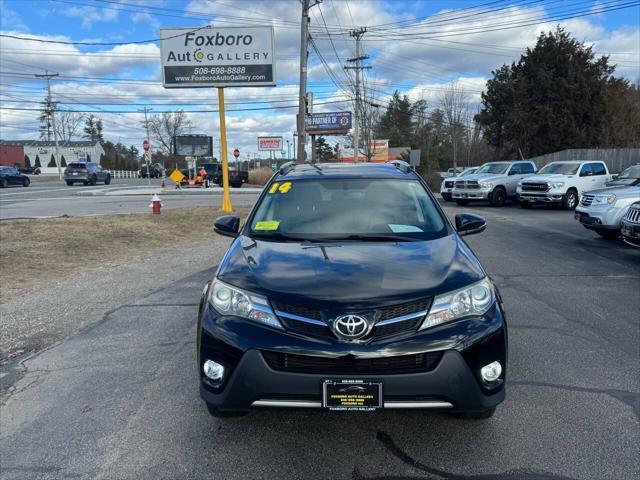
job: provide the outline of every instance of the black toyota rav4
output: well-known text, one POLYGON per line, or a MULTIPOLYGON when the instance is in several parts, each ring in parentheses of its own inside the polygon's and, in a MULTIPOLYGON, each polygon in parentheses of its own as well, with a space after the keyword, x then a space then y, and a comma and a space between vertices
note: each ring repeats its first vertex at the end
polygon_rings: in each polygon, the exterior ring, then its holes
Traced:
POLYGON ((335 410, 418 409, 446 410, 470 418, 489 418, 505 396, 507 330, 499 292, 461 236, 481 232, 487 226, 481 217, 460 213, 452 225, 423 181, 404 161, 381 164, 286 164, 269 181, 242 229, 238 216, 219 217, 214 224, 215 232, 235 238, 210 283, 205 286, 199 310, 197 347, 200 392, 212 416, 227 416, 245 413, 252 407, 321 408, 335 410))

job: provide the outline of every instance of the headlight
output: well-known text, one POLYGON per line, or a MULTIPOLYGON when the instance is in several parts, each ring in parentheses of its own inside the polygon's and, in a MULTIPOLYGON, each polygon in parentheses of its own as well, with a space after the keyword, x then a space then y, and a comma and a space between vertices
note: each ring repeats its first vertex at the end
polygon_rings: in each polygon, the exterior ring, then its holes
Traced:
POLYGON ((615 204, 617 198, 615 194, 610 194, 612 195, 598 195, 594 196, 592 203, 592 204, 596 205, 600 204, 602 205, 607 204, 611 205, 615 204))
POLYGON ((555 189, 563 187, 565 184, 565 182, 554 182, 549 184, 552 189, 555 189))
POLYGON ((523 187, 522 186, 522 181, 518 181, 517 186, 519 188, 523 187))
POLYGON ((480 187, 483 188, 493 188, 493 183, 491 182, 479 182, 480 187))
POLYGON ((273 312, 266 298, 240 289, 226 284, 216 279, 209 291, 209 302, 219 313, 236 316, 267 325, 274 328, 283 329, 282 325, 273 312))
POLYGON ((420 330, 436 326, 440 324, 474 315, 482 315, 495 303, 495 294, 493 285, 489 279, 485 278, 479 282, 459 290, 440 295, 435 298, 427 316, 421 325, 420 330))

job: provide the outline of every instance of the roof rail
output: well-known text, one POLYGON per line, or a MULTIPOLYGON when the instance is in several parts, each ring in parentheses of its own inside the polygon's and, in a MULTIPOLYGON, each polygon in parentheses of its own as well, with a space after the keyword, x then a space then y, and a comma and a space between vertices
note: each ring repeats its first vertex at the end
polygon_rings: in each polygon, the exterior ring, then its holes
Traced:
POLYGON ((405 161, 399 160, 394 160, 386 162, 393 165, 396 167, 396 168, 404 173, 408 173, 412 171, 412 168, 410 164, 405 161))
POLYGON ((278 173, 282 175, 286 175, 289 172, 294 168, 296 164, 295 161, 291 161, 284 164, 279 168, 278 173))

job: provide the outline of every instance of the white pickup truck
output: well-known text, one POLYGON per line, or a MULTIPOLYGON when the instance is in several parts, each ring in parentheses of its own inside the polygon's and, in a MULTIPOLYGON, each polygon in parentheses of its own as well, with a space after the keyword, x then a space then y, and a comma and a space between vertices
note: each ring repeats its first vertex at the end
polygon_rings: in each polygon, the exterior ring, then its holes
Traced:
POLYGON ((539 170, 536 175, 524 177, 517 185, 517 195, 522 208, 530 208, 537 203, 551 203, 560 204, 565 210, 574 210, 578 204, 582 192, 604 188, 606 183, 611 180, 611 176, 605 163, 601 161, 556 161, 548 164, 539 170))

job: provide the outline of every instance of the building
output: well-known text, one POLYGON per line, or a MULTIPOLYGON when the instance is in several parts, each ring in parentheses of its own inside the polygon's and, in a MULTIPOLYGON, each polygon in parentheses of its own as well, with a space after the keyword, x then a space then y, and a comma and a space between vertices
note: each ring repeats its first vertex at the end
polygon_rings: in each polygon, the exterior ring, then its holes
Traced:
POLYGON ((14 166, 17 164, 24 167, 24 150, 22 146, 14 145, 5 145, 0 143, 0 165, 5 166, 14 166))
MULTIPOLYGON (((41 173, 57 173, 57 164, 55 156, 56 151, 55 142, 51 141, 29 140, 24 140, 6 141, 0 140, 0 148, 11 147, 19 147, 23 148, 21 164, 41 167, 41 173)), ((96 141, 59 141, 58 145, 60 157, 60 165, 63 169, 69 162, 83 160, 99 163, 105 152, 100 142, 96 141)))

